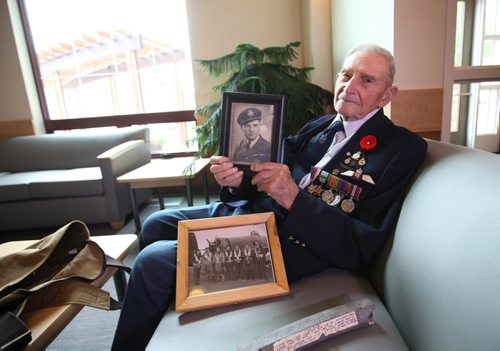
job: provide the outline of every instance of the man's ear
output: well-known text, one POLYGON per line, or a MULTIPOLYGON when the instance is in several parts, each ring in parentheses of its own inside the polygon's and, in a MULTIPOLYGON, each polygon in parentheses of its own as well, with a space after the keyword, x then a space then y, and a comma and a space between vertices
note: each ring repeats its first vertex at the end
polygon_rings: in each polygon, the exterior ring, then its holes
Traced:
POLYGON ((388 104, 397 93, 398 91, 398 87, 396 86, 392 86, 388 88, 387 88, 383 94, 382 98, 378 105, 381 108, 388 104))

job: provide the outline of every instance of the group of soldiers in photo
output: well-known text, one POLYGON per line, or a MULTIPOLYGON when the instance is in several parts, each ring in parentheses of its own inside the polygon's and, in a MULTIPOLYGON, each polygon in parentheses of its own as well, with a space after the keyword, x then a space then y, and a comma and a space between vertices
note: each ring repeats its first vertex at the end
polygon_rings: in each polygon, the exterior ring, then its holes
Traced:
POLYGON ((269 249, 262 246, 259 242, 256 241, 250 244, 246 244, 242 249, 237 243, 233 248, 230 246, 212 245, 202 250, 194 250, 192 258, 194 273, 195 284, 200 284, 200 282, 219 282, 239 280, 248 280, 269 279, 271 274, 270 257, 269 249))

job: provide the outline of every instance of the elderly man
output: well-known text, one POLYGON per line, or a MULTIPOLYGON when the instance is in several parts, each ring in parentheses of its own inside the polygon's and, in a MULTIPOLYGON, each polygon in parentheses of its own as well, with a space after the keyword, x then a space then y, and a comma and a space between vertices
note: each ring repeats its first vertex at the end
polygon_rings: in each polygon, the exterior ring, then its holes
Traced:
POLYGON ((243 131, 244 139, 236 147, 232 160, 238 162, 251 164, 252 163, 259 163, 267 161, 270 161, 270 156, 271 146, 270 142, 264 139, 261 134, 261 110, 252 107, 243 110, 238 116, 237 121, 243 131))
POLYGON ((369 266, 392 228, 399 213, 407 186, 425 158, 427 145, 423 139, 403 128, 395 126, 384 114, 382 109, 398 91, 393 85, 395 66, 393 57, 386 49, 373 45, 361 45, 350 51, 335 82, 334 103, 337 114, 320 117, 307 123, 298 134, 284 140, 283 163, 264 162, 251 165, 254 174, 245 173, 233 165, 228 157, 212 156, 210 169, 221 188, 221 202, 203 206, 154 213, 146 220, 141 238, 144 249, 139 253, 132 271, 114 341, 114 348, 139 349, 144 348, 175 294, 177 220, 273 211, 275 215, 288 279, 292 282, 332 266, 359 272, 369 266))

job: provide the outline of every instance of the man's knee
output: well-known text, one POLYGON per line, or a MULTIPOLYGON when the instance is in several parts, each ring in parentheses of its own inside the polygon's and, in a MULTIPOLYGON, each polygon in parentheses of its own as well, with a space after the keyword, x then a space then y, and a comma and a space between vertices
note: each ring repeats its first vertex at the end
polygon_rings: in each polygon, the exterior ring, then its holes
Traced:
POLYGON ((141 249, 154 242, 160 240, 177 240, 177 224, 179 220, 179 215, 177 210, 165 210, 156 212, 147 217, 142 227, 141 239, 141 249))
POLYGON ((140 251, 134 262, 134 270, 147 272, 151 270, 160 271, 164 268, 176 267, 177 246, 177 241, 158 241, 140 251))
POLYGON ((151 293, 155 291, 170 291, 175 284, 177 252, 177 241, 158 241, 148 246, 138 254, 134 262, 131 277, 134 285, 142 286, 143 289, 147 290, 151 293))

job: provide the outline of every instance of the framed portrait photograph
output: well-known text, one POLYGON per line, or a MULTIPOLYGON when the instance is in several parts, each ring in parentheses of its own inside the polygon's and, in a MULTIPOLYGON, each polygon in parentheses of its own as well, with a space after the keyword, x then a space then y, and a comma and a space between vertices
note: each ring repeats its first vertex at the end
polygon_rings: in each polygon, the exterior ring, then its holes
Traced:
POLYGON ((223 99, 220 146, 220 154, 229 157, 235 165, 247 167, 254 163, 259 163, 268 161, 279 162, 282 136, 285 96, 281 95, 223 92, 223 99))
POLYGON ((204 309, 284 295, 290 293, 273 212, 265 213, 180 221, 178 227, 177 273, 176 280, 176 311, 183 312, 204 309))

